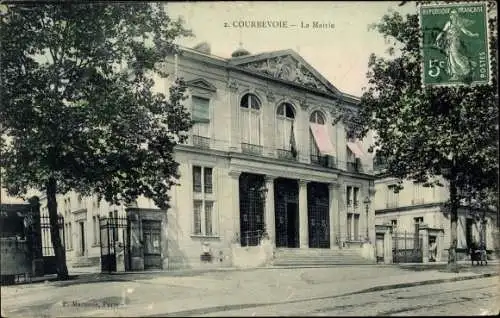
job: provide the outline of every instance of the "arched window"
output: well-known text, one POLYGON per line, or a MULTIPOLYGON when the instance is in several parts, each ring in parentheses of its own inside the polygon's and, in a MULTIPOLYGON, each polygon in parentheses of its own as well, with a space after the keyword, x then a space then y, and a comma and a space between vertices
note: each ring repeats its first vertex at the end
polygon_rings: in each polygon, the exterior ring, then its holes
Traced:
MULTIPOLYGON (((314 162, 319 162, 320 160, 321 154, 314 137, 312 131, 310 131, 309 134, 310 153, 311 161, 314 162)), ((309 121, 313 124, 324 125, 325 123, 325 119, 321 111, 315 111, 311 113, 309 121)))
POLYGON ((292 155, 296 151, 294 125, 295 113, 294 109, 292 105, 288 103, 283 103, 278 106, 277 111, 277 120, 276 145, 278 149, 292 151, 292 155))
POLYGON ((240 102, 240 117, 241 141, 243 144, 256 145, 261 145, 261 116, 260 111, 261 107, 261 103, 257 96, 253 94, 248 93, 243 96, 240 102))
POLYGON ((323 114, 319 111, 315 111, 311 114, 310 118, 310 122, 312 123, 324 125, 325 124, 325 120, 323 114))
POLYGON ((248 93, 243 96, 240 103, 240 107, 245 108, 250 108, 256 110, 260 110, 261 104, 259 99, 255 95, 248 93))

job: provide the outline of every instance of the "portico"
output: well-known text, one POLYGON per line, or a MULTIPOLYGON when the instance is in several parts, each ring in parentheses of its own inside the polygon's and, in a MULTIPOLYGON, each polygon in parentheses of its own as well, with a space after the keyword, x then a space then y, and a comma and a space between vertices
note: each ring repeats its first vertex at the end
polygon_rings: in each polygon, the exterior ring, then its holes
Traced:
MULTIPOLYGON (((286 173, 276 173, 262 174, 266 169, 260 168, 258 172, 247 167, 246 171, 230 171, 234 183, 231 187, 239 189, 237 198, 238 202, 233 202, 233 207, 239 210, 233 214, 236 218, 234 222, 241 246, 257 246, 263 236, 267 236, 275 248, 298 248, 302 249, 315 248, 336 248, 340 245, 337 238, 341 235, 342 210, 341 187, 337 182, 326 182, 325 178, 292 178, 286 173)), ((334 176, 327 179, 336 180, 334 176)), ((300 177, 300 173, 296 174, 300 177)))

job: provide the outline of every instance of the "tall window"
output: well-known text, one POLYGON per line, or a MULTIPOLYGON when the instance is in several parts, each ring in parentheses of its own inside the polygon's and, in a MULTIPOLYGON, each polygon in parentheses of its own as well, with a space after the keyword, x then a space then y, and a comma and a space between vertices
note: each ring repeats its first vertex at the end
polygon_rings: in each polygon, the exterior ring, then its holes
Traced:
POLYGON ((355 209, 359 207, 359 188, 357 187, 353 187, 353 205, 355 209))
POLYGON ((212 195, 214 191, 213 186, 213 169, 209 167, 193 166, 193 190, 196 194, 193 204, 193 234, 211 236, 216 234, 215 224, 217 217, 214 212, 214 203, 212 195))
POLYGON ((240 102, 240 116, 241 138, 241 142, 243 143, 255 145, 261 145, 261 122, 260 117, 261 103, 259 99, 255 95, 251 94, 245 94, 242 98, 240 102))
POLYGON ((396 229, 397 228, 397 224, 398 224, 396 219, 392 219, 391 222, 391 227, 392 225, 393 229, 396 229))
POLYGON ((347 186, 346 191, 346 197, 347 203, 346 201, 347 206, 351 206, 352 204, 352 188, 351 186, 347 186))
POLYGON ((347 239, 350 240, 358 240, 360 239, 359 234, 359 221, 360 217, 359 213, 348 213, 347 216, 347 239))
POLYGON ((423 190, 423 186, 419 183, 415 182, 413 184, 413 204, 423 204, 424 202, 423 190))
POLYGON ((399 193, 395 193, 394 190, 395 192, 396 185, 388 185, 386 200, 386 206, 387 208, 391 208, 398 207, 399 203, 399 193))
POLYGON ((292 148, 297 146, 293 144, 296 140, 295 135, 295 129, 294 125, 295 113, 292 105, 288 103, 282 103, 277 110, 277 121, 276 126, 277 132, 276 136, 277 140, 277 148, 292 151, 292 148))
POLYGON ((202 167, 196 166, 194 166, 193 169, 193 191, 196 192, 202 192, 202 167))
POLYGON ((192 129, 193 135, 203 137, 210 138, 210 110, 209 105, 210 99, 194 96, 192 96, 192 113, 193 125, 192 129))
MULTIPOLYGON (((317 157, 321 156, 321 154, 311 131, 310 130, 309 136, 310 134, 310 138, 309 144, 310 142, 310 152, 311 158, 317 157)), ((314 111, 311 115, 309 120, 310 122, 315 124, 324 125, 325 123, 325 119, 321 112, 319 111, 314 111)))
POLYGON ((360 215, 358 214, 354 214, 353 231, 354 240, 360 240, 359 229, 359 225, 360 215))

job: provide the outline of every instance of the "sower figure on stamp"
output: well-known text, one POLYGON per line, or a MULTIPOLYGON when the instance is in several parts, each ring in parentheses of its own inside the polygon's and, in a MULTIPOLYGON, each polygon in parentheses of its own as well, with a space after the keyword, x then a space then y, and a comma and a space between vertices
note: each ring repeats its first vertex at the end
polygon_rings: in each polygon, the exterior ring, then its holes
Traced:
POLYGON ((459 16, 457 10, 452 10, 450 13, 450 18, 446 23, 443 29, 436 38, 436 46, 437 46, 445 51, 447 58, 447 71, 450 76, 450 80, 457 80, 469 76, 473 71, 477 63, 473 61, 469 55, 467 48, 462 38, 463 34, 470 37, 478 37, 479 33, 473 33, 465 28, 475 23, 473 21, 459 16))

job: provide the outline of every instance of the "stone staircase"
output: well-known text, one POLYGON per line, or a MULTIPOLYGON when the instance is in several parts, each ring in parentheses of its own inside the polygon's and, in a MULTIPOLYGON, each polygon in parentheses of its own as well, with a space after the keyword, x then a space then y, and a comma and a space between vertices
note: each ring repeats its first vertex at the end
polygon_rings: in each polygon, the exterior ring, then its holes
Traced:
POLYGON ((361 265, 376 264, 375 260, 367 259, 361 256, 361 248, 352 248, 338 249, 310 249, 288 248, 278 248, 275 250, 274 257, 272 264, 274 266, 317 266, 340 265, 361 265))

